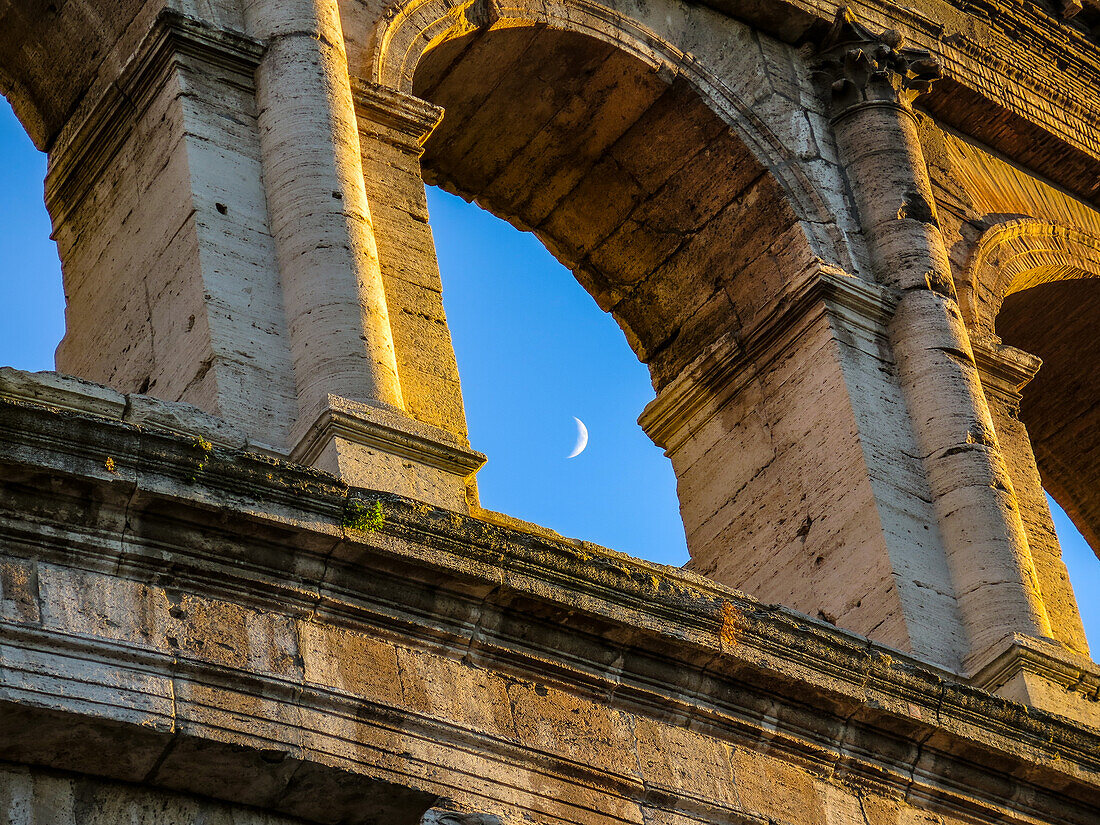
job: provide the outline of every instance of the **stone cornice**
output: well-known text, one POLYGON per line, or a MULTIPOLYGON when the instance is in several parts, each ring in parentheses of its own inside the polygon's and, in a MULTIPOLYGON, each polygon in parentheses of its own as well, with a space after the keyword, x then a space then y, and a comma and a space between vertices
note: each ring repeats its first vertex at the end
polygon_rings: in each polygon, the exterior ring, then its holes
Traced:
POLYGON ((1035 376, 1041 367, 1042 361, 1039 357, 1014 347, 1002 344, 999 340, 971 335, 971 343, 983 388, 988 392, 993 392, 1011 402, 1018 403, 1021 398, 1020 392, 1035 376))
POLYGON ((1016 635, 995 650, 985 654, 984 658, 976 663, 972 683, 991 691, 996 691, 1019 674, 1035 674, 1069 692, 1079 694, 1090 702, 1100 702, 1100 666, 1090 660, 1044 640, 1016 635))
POLYGON ((822 7, 807 0, 782 0, 763 6, 726 0, 705 0, 705 4, 795 45, 822 36, 838 7, 850 6, 859 17, 881 26, 898 26, 913 45, 939 56, 945 76, 919 104, 949 125, 988 144, 1094 203, 1100 200, 1100 85, 1100 47, 1088 36, 1050 14, 1041 6, 1021 0, 946 0, 907 7, 882 0, 861 0, 822 7), (1029 143, 1057 140, 1063 149, 1037 158, 1020 157, 1020 145, 1012 143, 1014 135, 1030 131, 1025 137, 1029 143), (1021 128, 1007 129, 992 121, 1000 113, 1008 114, 1021 128))
POLYGON ((309 466, 313 465, 333 437, 340 437, 361 445, 415 461, 466 478, 485 464, 486 456, 473 450, 446 431, 395 412, 329 395, 327 406, 303 435, 289 457, 293 462, 309 466))
MULTIPOLYGON (((764 742, 768 751, 819 770, 839 771, 977 822, 1017 821, 1065 813, 1067 821, 1084 822, 1100 776, 1100 735, 1054 716, 1013 704, 961 684, 907 656, 782 608, 769 607, 692 574, 639 561, 591 545, 532 536, 385 494, 348 490, 328 476, 235 451, 197 449, 193 440, 33 404, 0 403, 0 478, 18 480, 0 515, 5 552, 106 577, 156 583, 170 570, 173 587, 297 620, 326 623, 410 645, 463 650, 479 667, 524 676, 658 719, 690 719, 692 728, 748 748, 764 742), (381 504, 385 523, 365 532, 343 526, 349 500, 381 504), (1019 789, 1009 816, 1001 795, 1007 781, 1019 789), (36 501, 33 521, 22 519, 22 502, 36 501)), ((478 752, 503 753, 508 763, 567 781, 585 768, 540 751, 397 706, 371 705, 336 691, 305 685, 293 665, 285 675, 210 663, 194 656, 85 637, 60 637, 45 628, 5 628, 8 667, 2 672, 5 706, 50 708, 83 730, 122 724, 159 736, 150 761, 178 735, 249 750, 274 752, 431 793, 433 786, 392 759, 380 773, 348 756, 346 746, 319 733, 303 749, 296 721, 301 713, 325 715, 478 752), (18 681, 34 673, 11 668, 17 662, 34 663, 33 650, 83 663, 80 690, 65 691, 60 670, 53 700, 31 702, 18 681), (247 716, 211 714, 190 699, 226 691, 264 697, 263 725, 247 716), (95 673, 134 680, 115 705, 80 698, 95 673), (139 685, 176 684, 171 704, 140 693, 139 685)), ((629 799, 645 792, 627 777, 600 775, 607 792, 629 799)), ((742 815, 700 802, 709 818, 742 815)), ((68 767, 103 774, 113 762, 68 767)))
POLYGON ((49 168, 46 179, 46 202, 55 226, 64 223, 67 215, 85 196, 130 136, 134 125, 151 103, 156 92, 170 77, 172 72, 191 60, 213 69, 221 81, 247 89, 253 89, 253 74, 262 54, 262 45, 238 33, 218 30, 176 12, 164 11, 120 76, 82 116, 69 123, 51 148, 49 168))
POLYGON ((223 419, 208 414, 189 404, 165 401, 138 393, 123 394, 107 387, 56 372, 29 373, 8 367, 0 367, 0 400, 41 406, 61 412, 94 415, 148 429, 171 433, 232 449, 267 450, 263 445, 251 444, 243 433, 223 419))
POLYGON ((703 411, 715 412, 753 378, 767 360, 780 357, 786 343, 793 341, 812 323, 825 314, 842 321, 847 328, 856 328, 874 337, 883 335, 896 301, 892 294, 880 286, 829 268, 822 267, 794 282, 798 285, 774 301, 754 324, 736 340, 724 339, 711 351, 699 359, 659 393, 639 417, 639 424, 654 442, 668 452, 674 451, 690 434, 701 422, 694 419, 703 411))
POLYGON ((361 130, 372 124, 384 130, 383 138, 403 148, 417 148, 421 147, 441 121, 444 114, 442 108, 421 99, 381 85, 352 77, 352 91, 361 130))

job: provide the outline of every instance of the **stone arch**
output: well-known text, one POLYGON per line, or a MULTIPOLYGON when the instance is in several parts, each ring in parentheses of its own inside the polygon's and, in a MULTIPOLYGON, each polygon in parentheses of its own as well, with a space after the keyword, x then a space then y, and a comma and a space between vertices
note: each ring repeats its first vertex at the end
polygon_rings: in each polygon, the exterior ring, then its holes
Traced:
MULTIPOLYGON (((884 371, 863 361, 862 343, 836 331, 851 318, 877 340, 881 299, 842 259, 842 245, 832 240, 846 208, 836 184, 829 210, 818 184, 827 162, 809 157, 781 124, 786 115, 811 127, 813 88, 802 66, 791 79, 793 97, 774 93, 759 43, 734 59, 745 76, 724 65, 726 82, 741 86, 738 95, 709 80, 704 67, 717 56, 676 46, 679 28, 662 24, 664 5, 639 21, 607 22, 603 7, 556 1, 521 13, 473 5, 453 9, 431 2, 397 8, 374 36, 370 60, 357 61, 363 96, 360 132, 378 133, 370 97, 401 97, 407 110, 425 100, 446 112, 424 143, 417 173, 539 237, 614 318, 651 374, 659 398, 642 413, 641 424, 672 460, 693 570, 772 602, 784 603, 895 645, 931 654, 948 622, 951 649, 936 661, 956 663, 954 598, 947 583, 936 588, 936 606, 885 571, 889 543, 860 440, 862 406, 848 403, 851 379, 861 388, 886 380, 884 371), (529 147, 550 123, 559 129, 547 153, 529 147), (846 589, 814 586, 828 580, 847 582, 846 589), (877 559, 872 565, 852 549, 858 545, 877 559), (517 114, 516 100, 532 102, 517 114)), ((380 263, 386 272, 385 231, 379 231, 380 263)), ((922 567, 939 583, 944 573, 933 563, 922 567)), ((878 340, 866 345, 874 361, 881 350, 878 340)))
MULTIPOLYGON (((726 150, 738 152, 743 167, 750 167, 767 195, 754 194, 783 215, 784 224, 775 237, 785 235, 785 277, 772 277, 772 290, 794 273, 807 271, 820 258, 848 261, 833 214, 794 153, 755 111, 695 56, 680 49, 635 18, 611 8, 580 0, 508 4, 477 2, 453 5, 435 0, 416 0, 394 7, 372 37, 370 59, 361 64, 376 86, 424 96, 424 65, 458 55, 476 39, 517 40, 534 31, 569 40, 635 65, 634 78, 646 75, 649 85, 668 89, 696 113, 681 119, 686 123, 694 117, 711 121, 707 127, 725 133, 726 150)), ((442 168, 434 149, 451 139, 447 128, 456 122, 454 110, 426 143, 424 178, 472 200, 523 229, 533 230, 555 255, 571 270, 605 310, 612 311, 640 359, 649 364, 659 387, 701 351, 697 339, 661 363, 658 354, 680 330, 646 330, 617 309, 622 284, 609 284, 596 273, 589 244, 564 238, 543 224, 544 214, 528 214, 442 168)), ((744 302, 731 313, 745 324, 768 301, 762 298, 753 305, 744 302)), ((453 111, 455 102, 426 95, 433 102, 453 111)), ((665 226, 661 231, 678 232, 684 227, 665 226)))
POLYGON ((1006 343, 1038 355, 1043 363, 1034 379, 1023 389, 1019 415, 1027 430, 1044 488, 1057 500, 1094 551, 1100 555, 1100 408, 1095 404, 1100 395, 1100 356, 1096 351, 1096 318, 1100 316, 1100 283, 1092 272, 1088 277, 1052 279, 1008 295, 997 318, 996 333, 1006 343))
POLYGON ((1019 401, 1019 418, 1026 428, 1043 486, 1059 502, 1094 550, 1100 551, 1100 463, 1100 413, 1096 412, 1095 399, 1100 397, 1100 360, 1095 347, 1095 320, 1100 314, 1100 237, 1079 228, 1023 217, 992 226, 978 239, 960 287, 961 303, 968 322, 981 338, 989 338, 1038 356, 1042 363, 1028 369, 1035 376, 1023 387, 1019 401))
MULTIPOLYGON (((631 14, 588 0, 513 0, 507 4, 498 0, 405 0, 390 7, 369 39, 366 58, 361 65, 371 82, 405 93, 413 93, 413 78, 423 56, 445 42, 480 32, 516 27, 542 26, 582 34, 608 43, 637 59, 670 82, 681 77, 746 146, 777 180, 801 221, 809 242, 817 255, 852 272, 856 267, 848 243, 837 222, 836 203, 821 194, 821 182, 813 178, 799 156, 778 133, 790 123, 774 127, 760 111, 772 107, 747 99, 695 54, 680 47, 631 14)), ((772 116, 776 123, 802 109, 802 105, 784 99, 772 116)), ((762 59, 757 68, 762 82, 770 75, 762 59)), ((827 139, 825 135, 815 134, 813 140, 827 139)))
POLYGON ((1084 278, 1100 278, 1100 237, 1074 227, 1028 218, 1020 218, 995 225, 982 234, 971 253, 967 271, 958 286, 961 307, 969 326, 983 334, 992 333, 1003 303, 1011 295, 1044 284, 1084 278))
POLYGON ((0 14, 0 93, 9 98, 15 112, 37 148, 44 151, 49 148, 67 120, 81 103, 82 93, 93 83, 101 62, 119 59, 112 51, 142 6, 142 0, 121 0, 109 7, 86 0, 64 3, 46 3, 18 0, 6 4, 0 14))

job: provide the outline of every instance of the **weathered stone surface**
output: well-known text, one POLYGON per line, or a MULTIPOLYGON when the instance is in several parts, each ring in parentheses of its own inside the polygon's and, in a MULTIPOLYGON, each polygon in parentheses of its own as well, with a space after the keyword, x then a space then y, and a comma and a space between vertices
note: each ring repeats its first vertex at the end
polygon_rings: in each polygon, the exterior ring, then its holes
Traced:
POLYGON ((127 822, 136 825, 161 825, 168 822, 198 821, 239 825, 290 825, 301 821, 241 807, 163 791, 155 791, 89 778, 74 778, 34 768, 4 767, 0 769, 0 806, 9 825, 90 825, 94 823, 127 822))
POLYGON ((843 9, 804 0, 734 3, 401 0, 173 0, 0 4, 0 88, 51 161, 46 190, 69 301, 57 366, 82 378, 0 370, 0 752, 14 766, 0 780, 13 821, 181 818, 359 823, 739 823, 1094 822, 1099 686, 1043 495, 1045 485, 1095 545, 1100 528, 1095 279, 1100 275, 1100 11, 1093 0, 1047 7, 924 0, 904 8, 868 1, 843 9), (619 324, 659 394, 639 420, 674 463, 694 573, 658 569, 479 508, 474 475, 485 458, 470 448, 422 181, 456 191, 540 238, 619 324), (767 608, 727 586, 788 606, 767 608))
POLYGON ((0 529, 5 571, 1 639, 0 758, 88 774, 87 794, 112 778, 142 783, 127 796, 111 791, 102 804, 143 805, 170 790, 220 800, 219 804, 172 796, 176 805, 240 804, 312 822, 415 822, 445 796, 454 810, 518 821, 675 821, 685 815, 818 824, 822 810, 894 809, 916 821, 935 812, 947 821, 1004 816, 1025 794, 1034 820, 1087 824, 1096 816, 1097 732, 968 686, 913 659, 783 608, 767 606, 689 573, 643 563, 603 549, 522 533, 389 495, 348 490, 324 475, 219 448, 196 475, 191 440, 84 414, 61 418, 44 406, 0 402, 0 529), (351 500, 380 502, 381 522, 362 530, 347 517, 351 500), (104 453, 116 456, 118 474, 133 480, 128 496, 117 496, 99 461, 104 453))
POLYGON ((425 813, 420 821, 420 825, 500 825, 500 819, 494 815, 478 813, 464 813, 433 808, 425 813))

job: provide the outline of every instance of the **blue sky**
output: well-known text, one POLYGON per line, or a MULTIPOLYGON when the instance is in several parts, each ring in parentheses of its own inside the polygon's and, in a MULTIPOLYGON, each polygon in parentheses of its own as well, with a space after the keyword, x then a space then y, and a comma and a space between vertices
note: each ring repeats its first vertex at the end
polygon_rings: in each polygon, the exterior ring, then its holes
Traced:
MULTIPOLYGON (((653 395, 645 367, 636 360, 614 322, 530 234, 525 234, 460 199, 429 188, 429 204, 444 286, 444 299, 460 368, 472 446, 490 456, 478 477, 483 506, 649 560, 679 566, 687 557, 671 465, 638 427, 635 419, 653 395), (585 422, 590 434, 589 447, 575 459, 566 459, 576 440, 575 416, 585 422)), ((30 370, 53 369, 53 353, 64 327, 60 268, 42 200, 45 156, 35 151, 5 102, 0 99, 0 155, 4 160, 0 189, 0 305, 7 309, 0 330, 0 363, 30 370)), ((1100 563, 1055 504, 1055 521, 1094 652, 1100 649, 1100 563)))

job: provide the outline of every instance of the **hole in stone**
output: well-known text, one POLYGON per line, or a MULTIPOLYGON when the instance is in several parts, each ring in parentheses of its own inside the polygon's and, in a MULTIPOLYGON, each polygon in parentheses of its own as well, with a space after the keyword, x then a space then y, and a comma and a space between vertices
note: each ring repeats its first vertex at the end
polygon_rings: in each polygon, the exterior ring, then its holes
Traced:
POLYGON ((219 213, 223 215, 227 214, 228 210, 226 205, 222 203, 216 203, 216 208, 219 213))

